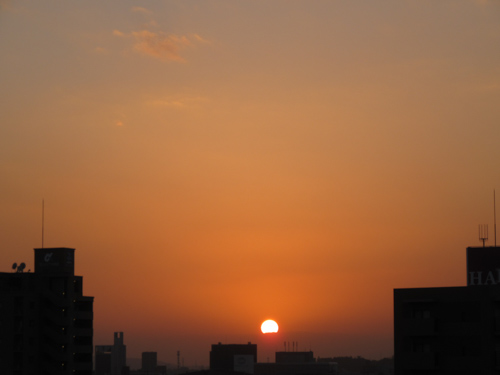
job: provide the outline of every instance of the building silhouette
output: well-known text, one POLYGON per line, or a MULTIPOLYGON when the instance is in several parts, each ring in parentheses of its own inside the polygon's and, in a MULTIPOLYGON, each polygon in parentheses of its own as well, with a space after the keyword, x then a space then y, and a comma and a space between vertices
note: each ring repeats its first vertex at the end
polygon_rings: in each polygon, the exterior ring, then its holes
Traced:
POLYGON ((96 345, 95 348, 95 375, 111 375, 111 365, 112 345, 96 345))
POLYGON ((155 371, 157 366, 157 352, 143 352, 142 355, 142 371, 155 371))
POLYGON ((500 247, 468 247, 467 252, 467 286, 430 288, 394 289, 394 362, 396 375, 417 374, 500 374, 500 247))
POLYGON ((257 345, 249 342, 248 344, 223 344, 219 343, 211 346, 210 357, 210 371, 229 372, 235 371, 238 372, 253 373, 254 364, 257 362, 257 345))
POLYGON ((275 353, 275 363, 256 363, 254 373, 256 375, 334 375, 338 374, 338 366, 336 362, 322 361, 320 362, 315 359, 312 351, 283 351, 275 353))
POLYGON ((93 323, 93 297, 83 296, 83 277, 74 275, 74 249, 66 248, 35 248, 35 272, 24 272, 24 263, 19 266, 13 265, 14 272, 0 274, 0 374, 25 375, 47 375, 51 374, 72 375, 92 375, 93 323))
POLYGON ((125 374, 129 371, 126 365, 126 346, 124 343, 124 337, 123 332, 114 332, 114 341, 113 345, 95 345, 95 375, 120 375, 125 374))
POLYGON ((157 352, 142 352, 141 365, 141 369, 139 370, 129 372, 132 375, 166 375, 167 371, 166 365, 158 365, 157 358, 157 352))
POLYGON ((220 344, 212 345, 212 349, 210 353, 210 370, 201 372, 199 374, 217 375, 222 374, 229 374, 233 375, 240 374, 269 375, 336 375, 338 371, 337 363, 327 362, 317 362, 312 351, 303 352, 295 351, 275 352, 275 363, 261 363, 257 362, 257 345, 249 343, 247 344, 220 344))

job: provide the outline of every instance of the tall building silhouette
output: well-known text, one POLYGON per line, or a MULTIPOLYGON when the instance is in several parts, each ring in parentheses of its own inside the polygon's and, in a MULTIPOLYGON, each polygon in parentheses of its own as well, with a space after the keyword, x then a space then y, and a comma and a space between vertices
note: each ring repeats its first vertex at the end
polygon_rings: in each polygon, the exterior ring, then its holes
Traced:
POLYGON ((74 248, 41 248, 35 250, 35 272, 25 272, 23 265, 13 265, 14 272, 0 274, 0 374, 25 375, 47 375, 51 374, 72 375, 92 375, 93 323, 93 297, 83 296, 83 277, 74 275, 74 248))
POLYGON ((111 362, 111 371, 112 375, 117 375, 122 374, 122 372, 126 366, 126 345, 124 345, 124 339, 123 332, 114 332, 114 343, 112 351, 111 362))
POLYGON ((467 252, 467 286, 427 288, 394 289, 394 362, 396 375, 413 374, 500 374, 500 247, 468 247, 467 252))

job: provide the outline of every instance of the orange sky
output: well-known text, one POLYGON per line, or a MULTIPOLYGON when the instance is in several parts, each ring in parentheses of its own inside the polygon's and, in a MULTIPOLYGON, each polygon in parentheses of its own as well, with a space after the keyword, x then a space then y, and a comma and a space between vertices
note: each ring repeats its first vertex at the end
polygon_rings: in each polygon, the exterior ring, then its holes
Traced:
POLYGON ((0 245, 0 271, 9 272, 12 263, 23 261, 33 268, 33 248, 41 247, 41 205, 45 199, 45 246, 76 248, 76 273, 84 276, 84 294, 95 296, 95 344, 111 344, 114 331, 124 331, 130 355, 138 357, 142 351, 158 351, 159 359, 175 363, 178 349, 186 365, 207 364, 210 344, 258 342, 260 361, 285 339, 322 357, 348 355, 378 358, 392 355, 392 293, 394 288, 465 285, 465 247, 478 245, 477 224, 490 224, 490 246, 493 242, 493 188, 500 188, 500 48, 500 2, 496 0, 391 0, 376 2, 357 0, 257 0, 69 1, 0 0, 0 245), (267 317, 280 323, 279 344, 266 344, 258 328, 267 317))

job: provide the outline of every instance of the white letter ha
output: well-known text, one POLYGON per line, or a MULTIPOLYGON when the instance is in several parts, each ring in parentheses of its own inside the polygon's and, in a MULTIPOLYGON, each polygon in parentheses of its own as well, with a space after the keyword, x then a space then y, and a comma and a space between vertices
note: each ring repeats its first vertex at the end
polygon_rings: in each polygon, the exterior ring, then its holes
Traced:
POLYGON ((492 285, 496 285, 496 284, 492 271, 489 271, 487 277, 485 281, 485 285, 488 285, 490 281, 491 286, 492 285))
POLYGON ((469 272, 470 276, 470 285, 482 285, 482 279, 481 281, 482 272, 480 271, 476 272, 469 272), (478 275, 475 275, 476 274, 478 275))

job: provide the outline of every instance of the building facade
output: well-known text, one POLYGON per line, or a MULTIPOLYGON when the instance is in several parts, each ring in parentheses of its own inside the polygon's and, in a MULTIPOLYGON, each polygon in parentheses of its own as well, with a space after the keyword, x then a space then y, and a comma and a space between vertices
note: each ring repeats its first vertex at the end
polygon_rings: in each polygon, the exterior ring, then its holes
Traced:
POLYGON ((142 355, 142 371, 148 371, 153 372, 151 371, 156 371, 157 363, 157 352, 143 352, 142 355))
POLYGON ((394 362, 396 375, 416 374, 500 374, 500 248, 496 247, 467 249, 467 286, 430 288, 394 289, 394 362))
POLYGON ((128 373, 128 368, 126 365, 126 346, 124 343, 124 336, 123 332, 115 332, 113 345, 95 345, 95 375, 120 375, 128 373))
POLYGON ((312 351, 284 351, 275 353, 275 363, 256 363, 254 374, 257 375, 338 375, 338 367, 336 363, 323 361, 321 362, 317 362, 312 351))
POLYGON ((257 361, 257 345, 249 342, 248 344, 223 344, 219 343, 211 346, 210 359, 210 370, 223 372, 225 371, 230 372, 234 371, 248 373, 253 373, 254 365, 257 361))
POLYGON ((74 275, 74 249, 66 248, 35 248, 35 272, 24 272, 24 268, 13 266, 14 272, 0 274, 0 374, 25 375, 92 375, 93 325, 93 297, 83 296, 83 277, 74 275))

